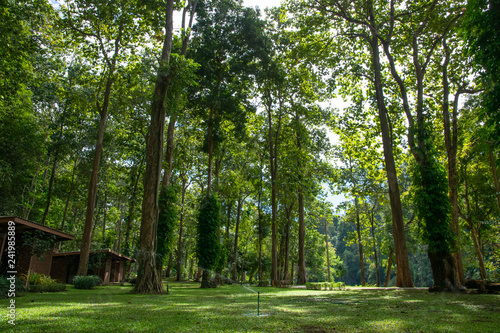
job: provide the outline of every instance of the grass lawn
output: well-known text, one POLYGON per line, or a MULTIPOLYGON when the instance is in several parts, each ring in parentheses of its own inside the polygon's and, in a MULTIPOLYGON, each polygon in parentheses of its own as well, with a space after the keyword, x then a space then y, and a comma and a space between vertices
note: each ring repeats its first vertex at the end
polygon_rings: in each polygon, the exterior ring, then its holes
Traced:
POLYGON ((168 282, 173 292, 169 295, 156 296, 131 294, 132 286, 102 286, 92 290, 78 290, 69 285, 66 292, 36 294, 27 294, 16 299, 17 319, 14 327, 7 323, 6 315, 9 299, 0 300, 0 332, 206 332, 483 332, 500 332, 500 295, 431 294, 423 290, 372 290, 316 291, 302 289, 250 288, 260 292, 260 311, 267 315, 257 317, 257 295, 239 285, 221 286, 216 289, 202 290, 197 283, 180 283, 168 282))

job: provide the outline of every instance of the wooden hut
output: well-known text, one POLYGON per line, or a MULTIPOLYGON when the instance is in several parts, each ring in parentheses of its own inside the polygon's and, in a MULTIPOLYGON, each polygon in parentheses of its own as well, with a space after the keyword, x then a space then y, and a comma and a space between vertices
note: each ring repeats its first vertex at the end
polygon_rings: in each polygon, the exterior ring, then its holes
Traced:
MULTIPOLYGON (((89 260, 89 265, 88 274, 100 276, 104 284, 120 283, 124 278, 126 272, 130 272, 132 265, 136 260, 123 255, 108 249, 104 249, 102 250, 98 250, 90 251, 89 260)), ((77 272, 80 256, 80 251, 75 251, 75 252, 53 253, 53 263, 51 273, 51 277, 59 280, 64 283, 70 283, 77 272)))
POLYGON ((0 217, 0 275, 7 275, 14 274, 18 276, 25 274, 29 271, 47 275, 50 275, 53 258, 53 251, 58 242, 65 241, 74 240, 74 236, 41 224, 17 217, 9 216, 11 217, 0 217), (39 249, 35 249, 33 243, 35 238, 42 240, 45 245, 41 254, 39 249))

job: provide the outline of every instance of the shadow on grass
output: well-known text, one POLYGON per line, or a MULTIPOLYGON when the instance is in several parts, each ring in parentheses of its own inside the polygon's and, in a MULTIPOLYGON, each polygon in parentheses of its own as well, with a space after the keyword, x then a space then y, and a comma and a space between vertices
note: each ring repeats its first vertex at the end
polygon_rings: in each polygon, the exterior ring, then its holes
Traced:
MULTIPOLYGON (((216 289, 201 289, 194 283, 169 283, 172 287, 171 295, 144 295, 131 293, 132 287, 112 286, 99 287, 94 290, 77 290, 70 287, 63 293, 28 294, 16 300, 18 314, 15 332, 219 332, 412 332, 496 332, 500 324, 500 297, 496 295, 476 295, 430 294, 425 291, 362 291, 319 291, 272 288, 251 288, 260 291, 260 311, 270 316, 256 317, 256 295, 239 285, 223 286, 216 289)), ((0 315, 6 314, 6 299, 0 302, 0 315)), ((10 328, 2 324, 0 331, 10 328)))

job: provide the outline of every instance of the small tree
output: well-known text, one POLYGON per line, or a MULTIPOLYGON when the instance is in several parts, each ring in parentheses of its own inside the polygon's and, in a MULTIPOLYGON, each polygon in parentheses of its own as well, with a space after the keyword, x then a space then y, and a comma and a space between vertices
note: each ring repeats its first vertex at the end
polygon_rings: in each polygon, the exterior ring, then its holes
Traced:
POLYGON ((199 266, 203 269, 201 288, 209 288, 214 286, 209 281, 209 270, 213 269, 217 263, 220 249, 218 233, 219 229, 220 203, 216 195, 212 194, 202 199, 198 216, 197 233, 197 240, 196 251, 199 262, 199 266))

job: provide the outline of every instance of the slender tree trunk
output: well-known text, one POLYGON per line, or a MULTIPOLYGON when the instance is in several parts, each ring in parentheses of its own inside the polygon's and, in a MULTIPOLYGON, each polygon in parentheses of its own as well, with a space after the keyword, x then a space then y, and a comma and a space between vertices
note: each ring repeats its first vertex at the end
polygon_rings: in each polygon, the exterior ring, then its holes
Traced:
POLYGON ((209 196, 211 191, 212 183, 212 176, 213 158, 213 154, 214 142, 212 130, 213 130, 213 117, 214 107, 213 104, 210 108, 208 123, 207 135, 208 137, 208 165, 207 186, 207 196, 209 196))
POLYGON ((362 241, 361 234, 360 220, 359 213, 359 209, 358 198, 356 195, 355 199, 356 219, 357 238, 359 254, 360 263, 361 277, 361 281, 363 287, 366 283, 365 279, 365 275, 364 258, 362 241))
POLYGON ((90 182, 88 190, 87 203, 87 208, 84 229, 80 251, 80 257, 77 275, 87 275, 89 254, 92 236, 92 232, 94 223, 94 216, 97 193, 97 186, 100 161, 103 149, 103 141, 108 113, 109 99, 110 97, 113 80, 110 75, 107 81, 105 93, 104 102, 101 109, 98 102, 97 102, 100 115, 100 121, 94 158, 90 182))
POLYGON ((374 219, 373 208, 374 210, 375 206, 374 204, 371 214, 371 219, 370 217, 371 225, 371 231, 373 240, 374 258, 375 265, 376 271, 376 286, 379 287, 380 285, 380 278, 378 262, 377 247, 376 237, 375 236, 374 219))
POLYGON ((182 189, 181 208, 180 212, 179 235, 178 241, 177 262, 177 274, 176 281, 180 281, 181 280, 182 270, 182 254, 183 248, 182 250, 183 244, 182 238, 183 236, 183 230, 184 212, 185 196, 187 188, 186 183, 187 183, 186 178, 182 177, 182 189))
POLYGON ((171 269, 173 265, 173 251, 170 251, 168 263, 165 272, 165 277, 169 278, 171 274, 171 269))
POLYGON ((458 206, 458 184, 456 178, 456 171, 457 167, 456 163, 457 155, 458 133, 458 101, 460 94, 458 91, 456 95, 453 108, 452 121, 450 125, 449 100, 449 93, 448 66, 451 52, 448 47, 445 39, 443 39, 443 46, 445 50, 445 56, 442 73, 443 97, 442 109, 443 119, 444 136, 448 162, 448 174, 449 196, 452 208, 451 217, 451 225, 455 235, 455 246, 457 251, 453 255, 455 259, 456 266, 457 278, 461 285, 465 285, 465 280, 460 243, 459 209, 458 206))
POLYGON ((238 244, 239 228, 241 212, 243 201, 241 191, 239 199, 238 197, 237 215, 235 231, 235 239, 233 257, 234 258, 232 274, 232 279, 233 281, 237 281, 237 268, 238 248, 238 244))
MULTIPOLYGON (((72 173, 72 177, 71 181, 70 190, 66 198, 65 206, 60 230, 64 232, 64 229, 68 211, 70 199, 73 193, 74 189, 74 180, 76 172, 76 168, 78 159, 78 154, 75 158, 75 160, 72 173)), ((63 242, 59 242, 58 246, 58 250, 62 249, 61 248, 61 243, 63 242)))
MULTIPOLYGON (((382 67, 380 61, 379 46, 375 31, 372 31, 372 38, 370 42, 372 50, 372 61, 375 77, 375 87, 376 99, 381 129, 385 166, 387 177, 391 210, 393 230, 394 246, 396 257, 397 266, 396 287, 414 287, 411 274, 407 250, 402 207, 401 203, 396 169, 393 152, 392 134, 389 125, 387 109, 385 103, 381 71, 382 67)), ((375 25, 374 26, 370 29, 374 29, 375 25)))
POLYGON ((134 183, 131 198, 129 202, 128 212, 126 220, 125 244, 124 253, 126 255, 130 255, 131 250, 130 241, 130 234, 132 226, 133 219, 134 213, 136 206, 138 187, 139 181, 141 177, 143 165, 145 160, 144 156, 141 160, 140 164, 137 169, 137 172, 134 183))
POLYGON ((58 158, 58 152, 57 149, 54 155, 52 168, 51 175, 49 180, 49 184, 47 196, 47 201, 46 206, 42 219, 42 225, 46 225, 46 219, 49 212, 51 202, 52 190, 57 166, 58 158))
POLYGON ((329 251, 328 232, 327 226, 328 220, 329 219, 325 218, 325 226, 324 224, 325 232, 325 243, 327 258, 327 266, 328 278, 328 282, 331 282, 331 273, 330 262, 329 251))
POLYGON ((231 217, 232 206, 233 204, 231 201, 228 205, 227 214, 227 220, 225 234, 225 239, 228 240, 229 240, 229 233, 231 217))
POLYGON ((491 148, 489 152, 490 166, 491 164, 492 173, 495 186, 496 195, 497 199, 498 206, 500 207, 500 184, 498 176, 496 167, 496 163, 495 158, 493 152, 493 148, 491 148))
MULTIPOLYGON (((299 231, 298 244, 298 269, 297 284, 302 285, 308 282, 306 266, 305 257, 305 232, 304 209, 304 205, 303 190, 302 185, 299 185, 298 202, 299 231)), ((299 183, 302 177, 299 174, 299 183)), ((300 171, 300 165, 299 168, 300 171)))
POLYGON ((107 193, 105 193, 104 206, 103 211, 104 209, 103 216, 103 223, 102 238, 104 242, 105 240, 106 222, 107 214, 107 193))
POLYGON ((480 244, 478 240, 477 233, 474 227, 472 225, 471 227, 471 233, 477 258, 478 258, 479 267, 480 271, 481 279, 485 281, 487 280, 487 275, 484 264, 483 255, 482 253, 480 244))
POLYGON ((388 286, 390 279, 391 271, 393 260, 394 249, 391 249, 388 260, 388 262, 385 279, 384 287, 388 287, 388 286))
POLYGON ((288 276, 289 272, 289 268, 290 246, 290 234, 292 209, 293 209, 294 204, 292 201, 292 204, 288 208, 286 213, 287 217, 287 221, 285 233, 285 248, 284 269, 284 273, 283 280, 288 281, 289 277, 288 276))
POLYGON ((268 90, 266 94, 267 96, 267 103, 266 107, 268 122, 269 161, 270 163, 271 187, 271 208, 272 213, 271 218, 271 240, 272 244, 271 253, 272 260, 271 275, 271 285, 276 286, 278 282, 278 264, 277 241, 277 186, 278 148, 279 137, 281 121, 281 117, 279 118, 277 127, 273 132, 272 114, 272 102, 270 96, 270 91, 268 90))
POLYGON ((165 68, 169 61, 172 44, 173 24, 173 14, 174 0, 167 0, 166 13, 165 38, 161 58, 159 70, 154 90, 151 117, 151 121, 148 132, 146 151, 146 171, 144 179, 144 190, 140 239, 139 268, 137 282, 135 286, 135 291, 141 293, 163 293, 163 284, 156 268, 156 244, 158 220, 159 211, 158 206, 158 200, 163 157, 163 150, 166 112, 165 107, 165 99, 171 79, 171 76, 166 72, 165 68))

